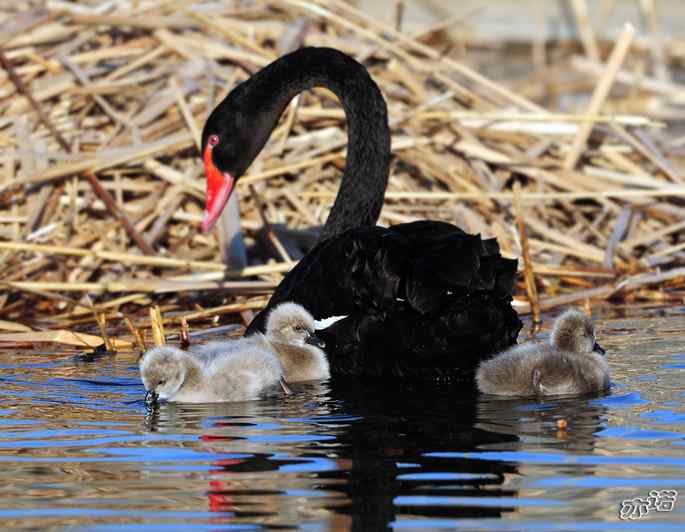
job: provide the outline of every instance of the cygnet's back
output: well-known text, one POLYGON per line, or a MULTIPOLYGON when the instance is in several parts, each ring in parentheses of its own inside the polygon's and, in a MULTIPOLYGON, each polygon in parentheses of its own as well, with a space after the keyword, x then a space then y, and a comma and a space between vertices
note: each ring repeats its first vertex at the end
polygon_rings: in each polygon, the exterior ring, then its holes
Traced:
POLYGON ((216 360, 225 357, 234 352, 261 350, 272 350, 265 338, 264 335, 258 334, 252 336, 223 340, 214 341, 198 346, 193 346, 190 352, 200 361, 206 365, 210 364, 216 360))
POLYGON ((283 368, 284 375, 286 382, 295 382, 327 379, 330 375, 329 364, 322 348, 325 344, 316 336, 314 319, 302 306, 294 303, 283 303, 274 308, 267 319, 266 332, 266 338, 270 345, 276 350, 283 368))
POLYGON ((550 353, 543 357, 540 363, 533 371, 533 387, 535 395, 580 394, 585 394, 607 389, 610 384, 610 375, 608 363, 603 355, 594 352, 584 353, 566 351, 562 352, 550 346, 544 346, 550 353))
POLYGON ((282 369, 279 359, 270 351, 254 345, 248 346, 218 354, 207 362, 205 372, 211 390, 214 396, 220 397, 225 401, 240 401, 256 399, 281 390, 279 383, 282 374, 282 369))
POLYGON ((590 319, 577 309, 570 309, 557 318, 549 343, 531 342, 514 347, 481 364, 475 377, 480 391, 489 394, 516 396, 571 394, 582 394, 602 390, 609 387, 609 367, 603 355, 604 351, 595 341, 594 328, 590 319))

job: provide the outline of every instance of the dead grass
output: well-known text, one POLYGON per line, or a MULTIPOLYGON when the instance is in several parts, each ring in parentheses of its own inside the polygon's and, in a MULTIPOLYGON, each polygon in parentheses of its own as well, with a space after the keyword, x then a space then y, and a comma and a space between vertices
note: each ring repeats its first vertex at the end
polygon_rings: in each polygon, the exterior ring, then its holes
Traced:
POLYGON ((270 226, 281 222, 295 229, 323 223, 337 191, 346 141, 344 115, 332 94, 320 88, 302 95, 292 103, 262 154, 239 184, 242 231, 248 243, 255 245, 248 268, 237 270, 223 265, 218 236, 199 233, 205 184, 196 150, 205 116, 230 88, 286 51, 301 45, 334 46, 366 63, 388 100, 393 137, 394 163, 380 224, 390 224, 426 218, 443 219, 498 239, 505 254, 525 258, 516 298, 520 312, 547 310, 555 306, 607 298, 669 302, 685 299, 684 178, 681 168, 684 139, 670 137, 663 121, 676 125, 685 103, 685 88, 672 75, 682 64, 685 42, 661 39, 656 24, 643 36, 627 25, 615 43, 600 41, 585 17, 582 0, 571 2, 580 30, 579 43, 542 44, 531 36, 531 75, 523 80, 489 79, 450 53, 456 42, 441 24, 414 35, 373 19, 342 1, 283 0, 276 2, 78 2, 19 2, 0 12, 0 48, 5 68, 0 73, 0 258, 3 274, 0 290, 0 330, 87 328, 106 318, 108 329, 140 345, 142 335, 132 336, 123 318, 128 314, 139 330, 151 330, 147 308, 157 304, 154 322, 178 329, 183 321, 203 327, 223 314, 247 322, 293 263, 270 226), (558 102, 585 101, 569 111, 558 102), (266 226, 266 241, 257 235, 266 226))

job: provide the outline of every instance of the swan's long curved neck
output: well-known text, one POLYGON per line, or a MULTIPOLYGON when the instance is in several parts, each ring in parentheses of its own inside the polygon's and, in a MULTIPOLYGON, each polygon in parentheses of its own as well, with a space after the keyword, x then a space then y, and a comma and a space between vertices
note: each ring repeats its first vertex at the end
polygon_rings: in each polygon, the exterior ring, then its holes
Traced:
POLYGON ((368 74, 364 67, 344 54, 333 49, 317 48, 305 48, 284 56, 263 69, 248 80, 246 89, 252 106, 260 115, 257 127, 267 129, 266 138, 275 126, 280 116, 292 98, 304 90, 319 86, 327 88, 337 95, 346 113, 348 135, 348 145, 345 169, 338 194, 322 232, 321 240, 337 235, 350 228, 375 224, 380 214, 389 173, 390 143, 386 104, 378 87, 368 74))

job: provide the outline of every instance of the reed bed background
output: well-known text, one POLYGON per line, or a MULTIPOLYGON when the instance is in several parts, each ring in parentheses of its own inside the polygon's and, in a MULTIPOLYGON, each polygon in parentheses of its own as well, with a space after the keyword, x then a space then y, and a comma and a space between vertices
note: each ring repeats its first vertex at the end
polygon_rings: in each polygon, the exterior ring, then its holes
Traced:
MULTIPOLYGON (((0 7, 0 230, 0 343, 16 345, 44 340, 78 346, 102 344, 101 336, 129 337, 119 345, 128 346, 154 331, 158 343, 163 322, 171 333, 187 322, 193 330, 224 322, 245 325, 300 255, 293 242, 307 240, 326 219, 344 165, 346 138, 344 113, 332 93, 318 88, 294 99, 262 154, 238 184, 240 219, 229 213, 216 232, 204 236, 200 231, 205 182, 197 149, 207 112, 236 84, 283 53, 301 46, 334 46, 366 64, 388 101, 394 160, 381 225, 427 218, 447 220, 469 231, 497 237, 505 255, 521 259, 516 301, 518 312, 535 314, 556 306, 604 300, 678 302, 685 300, 685 176, 682 170, 685 140, 684 40, 662 34, 656 1, 641 1, 642 21, 609 37, 591 23, 585 0, 570 0, 560 24, 572 25, 573 39, 562 39, 541 27, 526 40, 511 42, 477 32, 476 12, 457 7, 444 18, 419 29, 405 29, 406 2, 389 2, 386 20, 368 14, 363 5, 335 0, 216 1, 16 1, 0 7), (499 54, 504 67, 516 55, 525 66, 523 75, 504 68, 489 78, 479 73, 479 53, 499 54)), ((601 2, 605 21, 615 2, 601 2)))

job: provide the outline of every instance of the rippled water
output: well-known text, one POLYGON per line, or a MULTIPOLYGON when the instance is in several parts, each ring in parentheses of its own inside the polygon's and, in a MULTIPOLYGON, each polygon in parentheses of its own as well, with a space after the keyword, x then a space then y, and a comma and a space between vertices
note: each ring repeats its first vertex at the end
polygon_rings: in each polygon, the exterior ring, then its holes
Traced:
POLYGON ((615 385, 609 395, 536 401, 485 400, 458 394, 459 390, 435 386, 405 389, 389 381, 374 386, 317 384, 295 386, 291 397, 249 403, 187 406, 164 404, 157 411, 147 412, 134 358, 128 356, 106 357, 88 363, 70 355, 4 351, 0 357, 0 528, 91 530, 241 530, 297 528, 308 530, 460 529, 471 530, 608 530, 683 531, 685 527, 685 308, 632 311, 610 308, 599 321, 598 336, 608 352, 615 385), (636 520, 619 520, 620 501, 645 496, 653 489, 677 489, 682 496, 671 512, 652 512, 636 520), (556 427, 561 417, 568 422, 565 431, 556 427))

